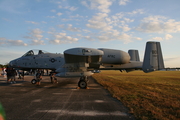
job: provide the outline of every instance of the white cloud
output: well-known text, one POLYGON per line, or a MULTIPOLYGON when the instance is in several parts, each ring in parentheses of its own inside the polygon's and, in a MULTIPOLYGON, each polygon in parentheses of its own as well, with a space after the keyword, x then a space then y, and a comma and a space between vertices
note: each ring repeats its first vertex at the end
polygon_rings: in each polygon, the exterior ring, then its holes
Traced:
POLYGON ((37 24, 39 23, 32 21, 26 21, 26 23, 37 24))
POLYGON ((57 18, 54 16, 46 16, 49 18, 57 18))
POLYGON ((57 25, 57 27, 62 28, 66 27, 65 26, 64 24, 60 24, 62 25, 57 25))
POLYGON ((145 13, 143 9, 137 9, 131 12, 127 12, 127 14, 132 15, 140 14, 144 14, 145 13))
POLYGON ((111 16, 111 20, 116 23, 120 21, 121 19, 121 22, 127 23, 134 22, 134 19, 127 18, 127 16, 128 16, 132 17, 130 16, 138 14, 143 14, 144 12, 144 10, 142 9, 137 9, 131 12, 124 12, 116 13, 116 14, 111 16))
POLYGON ((175 33, 180 31, 180 21, 176 21, 172 19, 167 19, 166 17, 162 16, 151 16, 147 17, 143 19, 141 24, 136 28, 138 31, 150 33, 158 33, 156 32, 161 33, 175 33))
POLYGON ((81 31, 80 28, 73 27, 72 24, 69 24, 65 26, 64 24, 60 25, 57 25, 58 27, 63 29, 66 30, 74 32, 80 32, 81 31))
POLYGON ((6 44, 6 38, 0 37, 0 45, 2 45, 6 44))
POLYGON ((132 29, 127 26, 129 25, 124 25, 126 26, 120 26, 121 29, 125 32, 130 31, 132 29))
POLYGON ((51 12, 56 12, 56 10, 52 9, 51 12))
POLYGON ((31 30, 28 34, 28 36, 24 36, 24 38, 29 39, 31 39, 30 44, 33 45, 44 45, 44 41, 41 40, 43 37, 42 33, 44 32, 38 28, 31 30))
POLYGON ((72 11, 74 11, 78 9, 79 8, 73 6, 68 8, 68 9, 72 11))
POLYGON ((141 41, 143 39, 139 37, 134 37, 135 40, 137 40, 141 41))
POLYGON ((161 37, 155 37, 153 38, 152 39, 152 40, 161 41, 163 41, 163 38, 161 37))
POLYGON ((36 38, 38 39, 42 39, 43 35, 40 35, 44 32, 38 28, 35 29, 34 29, 30 32, 30 36, 31 35, 36 38))
POLYGON ((105 42, 113 40, 113 38, 108 37, 110 36, 106 36, 102 35, 104 36, 97 36, 97 38, 101 41, 105 41, 105 42))
POLYGON ((105 20, 105 19, 108 15, 105 13, 97 13, 97 15, 92 17, 92 19, 88 20, 88 24, 86 24, 87 27, 100 30, 107 31, 112 30, 112 26, 109 25, 105 20))
POLYGON ((82 4, 90 9, 96 9, 100 11, 101 12, 105 13, 109 13, 110 11, 109 7, 112 5, 112 1, 108 0, 89 0, 87 1, 83 1, 81 2, 82 4))
POLYGON ((144 23, 140 24, 140 25, 137 29, 138 31, 150 33, 157 33, 155 32, 162 33, 163 31, 163 25, 161 23, 157 22, 151 22, 147 23, 144 23))
POLYGON ((133 41, 131 39, 133 38, 131 36, 125 33, 124 33, 118 36, 119 40, 121 40, 125 43, 123 44, 127 44, 133 41))
POLYGON ((68 24, 67 28, 65 29, 67 30, 75 32, 80 32, 80 29, 72 26, 72 24, 68 24))
POLYGON ((93 16, 92 20, 97 21, 102 20, 107 17, 108 17, 108 14, 106 13, 97 13, 96 16, 93 16))
POLYGON ((93 37, 89 36, 83 36, 83 38, 89 40, 90 41, 94 41, 95 39, 93 37))
POLYGON ((62 9, 66 9, 72 11, 74 11, 78 9, 78 7, 70 6, 59 5, 58 8, 62 9))
POLYGON ((92 32, 89 30, 85 29, 81 30, 86 33, 92 32))
POLYGON ((130 1, 130 0, 119 0, 119 5, 126 5, 128 1, 129 3, 130 1))
POLYGON ((166 18, 167 20, 167 18, 163 16, 159 16, 158 15, 154 16, 151 16, 143 18, 142 22, 163 22, 166 18))
POLYGON ((166 34, 165 37, 166 40, 168 40, 172 38, 173 38, 173 36, 169 34, 166 34))
POLYGON ((105 22, 95 21, 89 20, 88 22, 91 24, 86 24, 86 26, 90 28, 97 29, 105 31, 108 31, 112 29, 112 26, 110 26, 105 22))
POLYGON ((0 45, 3 46, 26 46, 28 45, 21 40, 12 40, 4 38, 0 38, 0 45))
POLYGON ((34 34, 33 37, 38 39, 39 40, 43 38, 43 35, 38 34, 34 34))
POLYGON ((130 23, 135 21, 132 19, 127 18, 123 18, 126 23, 130 23))
POLYGON ((123 29, 123 31, 127 31, 131 30, 131 29, 128 24, 135 21, 133 20, 135 19, 132 19, 125 17, 127 14, 127 13, 120 12, 122 13, 118 13, 116 14, 111 16, 107 16, 104 18, 103 19, 105 22, 106 23, 109 25, 113 26, 114 27, 118 27, 123 29))
POLYGON ((49 2, 56 4, 61 4, 61 2, 56 0, 50 0, 49 2))
POLYGON ((63 14, 59 12, 55 15, 61 16, 63 14))
POLYGON ((66 33, 53 33, 53 35, 52 33, 53 37, 49 42, 53 44, 60 44, 73 43, 78 41, 79 39, 78 38, 74 38, 70 36, 67 36, 66 33))
POLYGON ((32 40, 30 44, 31 45, 44 45, 44 41, 42 40, 32 40))
POLYGON ((61 8, 59 9, 64 8, 60 5, 58 5, 58 8, 61 8))
MULTIPOLYGON (((136 37, 131 35, 127 33, 125 33, 129 31, 133 28, 130 28, 128 24, 135 21, 133 20, 135 19, 131 19, 123 16, 128 15, 130 15, 129 14, 121 12, 109 17, 107 13, 98 13, 90 19, 88 20, 88 24, 85 25, 88 27, 94 29, 99 30, 99 32, 93 35, 93 38, 94 39, 106 42, 106 41, 110 41, 114 40, 121 41, 125 44, 132 42, 132 40, 142 40, 142 38, 136 37), (121 28, 121 30, 117 29, 120 28, 121 28)), ((91 37, 85 37, 83 38, 90 39, 92 38, 91 34, 87 36, 91 36, 91 37)), ((131 13, 138 14, 138 12, 137 12, 133 12, 131 13)))
POLYGON ((112 30, 111 32, 106 32, 101 34, 97 36, 95 36, 95 38, 101 41, 106 42, 115 40, 120 41, 121 41, 125 44, 132 42, 132 40, 130 39, 132 39, 131 35, 129 35, 125 33, 120 33, 120 32, 116 30, 112 30))
POLYGON ((84 16, 79 16, 81 15, 77 14, 73 16, 70 16, 70 18, 84 18, 84 16))
POLYGON ((7 0, 3 1, 0 1, 0 9, 7 12, 14 14, 23 14, 26 12, 21 9, 26 9, 27 5, 27 1, 20 1, 22 0, 12 1, 7 0))
POLYGON ((43 21, 42 22, 42 23, 47 24, 47 22, 43 21))
POLYGON ((74 20, 73 19, 69 19, 63 18, 64 19, 60 19, 65 22, 70 21, 74 20))
POLYGON ((154 38, 147 40, 149 41, 153 40, 157 41, 161 41, 168 40, 172 38, 173 38, 173 36, 169 34, 167 34, 163 37, 152 37, 154 38))
POLYGON ((6 18, 2 18, 2 20, 4 20, 8 22, 12 22, 12 20, 6 18))

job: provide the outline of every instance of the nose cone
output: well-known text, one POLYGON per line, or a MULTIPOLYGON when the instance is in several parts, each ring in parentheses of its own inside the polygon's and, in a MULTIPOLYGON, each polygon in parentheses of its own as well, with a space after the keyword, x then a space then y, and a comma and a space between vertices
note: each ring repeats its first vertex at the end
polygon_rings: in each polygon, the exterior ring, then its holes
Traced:
POLYGON ((13 60, 9 62, 9 66, 14 67, 14 60, 13 60))
POLYGON ((17 67, 17 62, 19 59, 20 58, 16 59, 15 59, 9 62, 9 66, 13 67, 17 67))

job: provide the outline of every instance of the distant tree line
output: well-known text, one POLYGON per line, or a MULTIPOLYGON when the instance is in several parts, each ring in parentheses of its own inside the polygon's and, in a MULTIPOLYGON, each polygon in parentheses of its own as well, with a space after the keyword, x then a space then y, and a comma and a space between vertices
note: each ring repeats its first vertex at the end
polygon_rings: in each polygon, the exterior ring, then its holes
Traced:
POLYGON ((5 68, 9 65, 8 64, 2 65, 4 64, 0 64, 0 68, 5 68))

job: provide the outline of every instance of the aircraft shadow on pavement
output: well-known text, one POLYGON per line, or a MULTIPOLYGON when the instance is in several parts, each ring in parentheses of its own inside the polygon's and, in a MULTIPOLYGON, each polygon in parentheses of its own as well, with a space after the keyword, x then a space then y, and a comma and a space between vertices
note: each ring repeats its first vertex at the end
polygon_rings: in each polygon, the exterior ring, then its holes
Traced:
MULTIPOLYGON (((0 80, 0 86, 9 86, 15 84, 13 83, 7 83, 7 81, 5 80, 0 80)), ((28 81, 16 81, 15 85, 16 84, 19 84, 27 82, 28 81)))
MULTIPOLYGON (((7 81, 5 79, 1 80, 0 81, 0 86, 4 86, 17 87, 23 88, 24 87, 31 88, 35 87, 33 88, 40 88, 55 89, 77 89, 78 87, 77 82, 78 84, 78 80, 74 79, 75 80, 70 80, 71 78, 70 79, 66 78, 67 79, 58 79, 58 83, 53 83, 53 84, 49 81, 51 80, 45 79, 41 81, 41 85, 37 86, 39 85, 30 84, 32 83, 30 81, 25 79, 25 81, 18 79, 17 79, 15 84, 7 83, 7 81)), ((97 87, 98 86, 94 86, 90 83, 93 83, 98 84, 94 78, 90 77, 91 80, 90 80, 88 84, 89 84, 88 87, 90 89, 96 89, 97 87)))
POLYGON ((25 87, 30 87, 41 88, 56 89, 54 88, 65 89, 75 89, 77 88, 76 84, 73 86, 75 87, 69 86, 69 84, 73 84, 75 83, 72 83, 69 81, 62 80, 62 82, 60 79, 59 83, 55 83, 53 84, 49 81, 43 81, 42 79, 41 85, 37 86, 39 85, 34 85, 30 83, 32 82, 28 81, 16 81, 16 83, 7 83, 7 81, 5 80, 0 80, 0 86, 5 86, 18 87, 22 87, 20 88, 25 87))

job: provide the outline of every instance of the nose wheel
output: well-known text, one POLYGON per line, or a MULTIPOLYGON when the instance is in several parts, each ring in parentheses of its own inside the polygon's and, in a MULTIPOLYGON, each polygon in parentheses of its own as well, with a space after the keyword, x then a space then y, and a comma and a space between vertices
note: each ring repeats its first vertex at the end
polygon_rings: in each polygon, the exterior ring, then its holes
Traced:
POLYGON ((85 77, 81 77, 78 83, 78 86, 82 89, 88 88, 87 87, 87 83, 88 81, 87 76, 85 77))
POLYGON ((88 86, 87 85, 86 81, 82 80, 78 82, 78 86, 83 89, 84 89, 88 86))
POLYGON ((36 79, 32 79, 31 82, 32 84, 36 84, 37 82, 37 80, 36 79))

